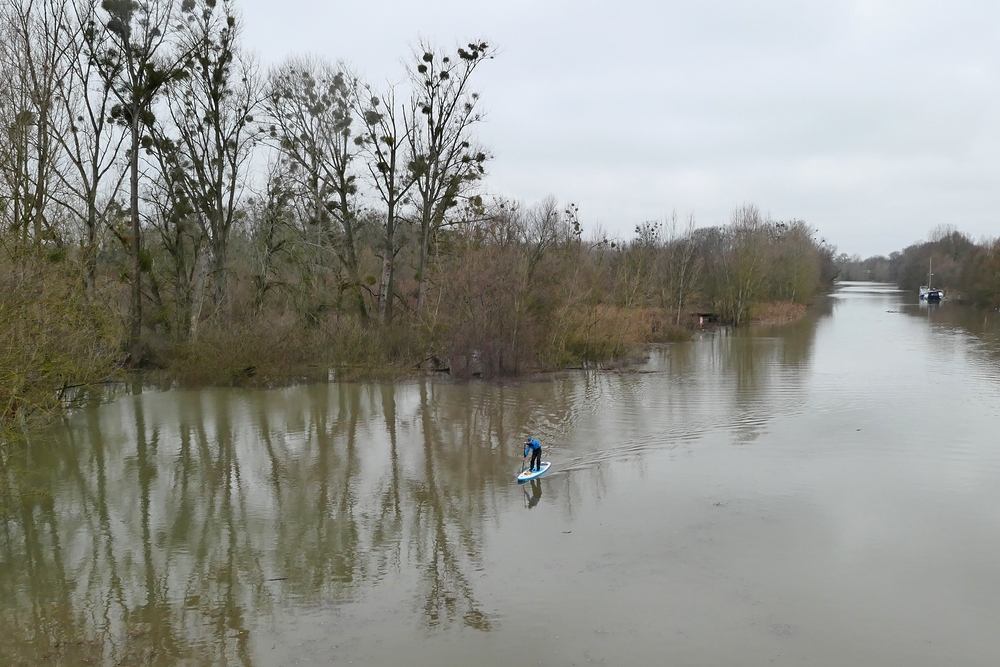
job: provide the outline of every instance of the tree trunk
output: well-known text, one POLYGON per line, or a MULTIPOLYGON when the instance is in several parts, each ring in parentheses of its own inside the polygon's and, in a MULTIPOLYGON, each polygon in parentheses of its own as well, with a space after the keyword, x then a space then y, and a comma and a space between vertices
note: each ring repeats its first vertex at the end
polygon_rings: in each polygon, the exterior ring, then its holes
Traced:
POLYGON ((97 163, 92 165, 92 181, 88 184, 87 201, 87 221, 86 276, 86 286, 91 291, 95 288, 96 282, 97 254, 97 217, 96 194, 96 184, 99 180, 97 163))
POLYGON ((394 247, 395 219, 394 202, 390 201, 388 205, 385 244, 384 250, 385 254, 380 299, 381 316, 383 324, 390 324, 392 317, 392 305, 394 289, 394 247))
POLYGON ((142 352, 140 343, 141 329, 141 253, 140 228, 138 202, 138 161, 139 139, 139 109, 133 107, 131 122, 130 189, 130 207, 132 234, 131 245, 133 264, 133 270, 131 296, 131 320, 129 344, 132 366, 140 364, 142 352))
POLYGON ((220 224, 217 229, 213 241, 212 248, 213 270, 215 277, 215 295, 216 307, 221 310, 225 310, 227 293, 227 233, 220 224))
POLYGON ((421 238, 418 273, 418 294, 416 311, 419 315, 422 311, 426 292, 425 275, 427 263, 427 258, 429 250, 429 243, 430 221, 425 219, 422 223, 421 238))
POLYGON ((37 155, 36 178, 33 200, 34 213, 33 218, 34 244, 36 248, 40 248, 42 241, 42 231, 44 219, 44 208, 47 196, 47 179, 49 148, 49 124, 47 107, 49 102, 45 99, 40 105, 37 126, 37 155))
POLYGON ((192 291, 189 335, 192 342, 197 340, 200 317, 204 301, 205 282, 207 277, 209 262, 208 258, 209 252, 207 248, 202 247, 199 253, 196 265, 194 279, 194 283, 192 291))
POLYGON ((351 290, 354 295, 356 306, 359 316, 363 321, 367 321, 368 315, 367 309, 364 298, 364 293, 362 288, 353 238, 353 230, 349 226, 345 225, 345 229, 351 230, 346 235, 347 247, 348 269, 351 282, 351 290))
MULTIPOLYGON (((350 285, 350 290, 354 298, 359 317, 365 322, 368 315, 360 280, 355 243, 355 228, 348 198, 346 191, 341 187, 340 192, 340 213, 344 235, 344 245, 346 253, 346 261, 350 285)), ((338 173, 341 182, 346 182, 346 175, 343 171, 338 173)))

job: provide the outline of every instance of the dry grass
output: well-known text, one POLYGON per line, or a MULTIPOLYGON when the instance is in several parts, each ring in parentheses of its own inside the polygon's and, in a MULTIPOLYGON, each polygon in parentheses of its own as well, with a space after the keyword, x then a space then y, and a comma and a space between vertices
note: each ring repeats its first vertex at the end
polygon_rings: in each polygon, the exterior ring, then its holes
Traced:
POLYGON ((362 324, 352 316, 331 316, 316 325, 306 327, 293 319, 262 320, 224 327, 210 324, 202 329, 197 340, 173 344, 159 354, 166 362, 154 376, 163 382, 185 386, 274 386, 306 381, 325 381, 332 376, 340 380, 367 378, 393 378, 412 373, 413 341, 397 328, 386 329, 362 324))
POLYGON ((642 343, 664 343, 688 341, 691 337, 691 332, 686 328, 675 324, 674 313, 661 309, 647 309, 639 312, 639 332, 642 336, 642 343))
MULTIPOLYGON (((204 325, 197 340, 170 344, 154 352, 163 367, 152 375, 162 384, 185 386, 274 386, 306 381, 377 379, 394 379, 416 374, 420 361, 426 357, 427 346, 418 329, 403 322, 387 329, 374 324, 362 324, 356 317, 332 316, 315 326, 305 327, 295 319, 264 320, 233 326, 204 325)), ((538 368, 554 369, 613 359, 626 360, 637 356, 648 344, 687 340, 691 332, 670 322, 669 315, 660 309, 623 309, 613 306, 598 305, 588 309, 565 310, 545 326, 529 321, 523 325, 518 373, 538 368)), ((513 373, 500 366, 490 367, 493 354, 510 353, 499 344, 511 334, 506 328, 495 332, 482 325, 472 335, 465 326, 438 332, 449 344, 451 374, 461 377, 480 373, 488 377, 513 373)))
POLYGON ((773 326, 787 324, 801 319, 806 314, 806 305, 784 301, 755 305, 751 312, 751 321, 756 324, 773 326))
POLYGON ((541 360, 546 367, 555 368, 576 365, 582 363, 634 357, 639 350, 652 343, 662 343, 688 340, 691 334, 688 330, 673 324, 669 313, 661 309, 625 309, 610 305, 599 304, 586 308, 564 309, 558 313, 548 348, 542 351, 541 360))

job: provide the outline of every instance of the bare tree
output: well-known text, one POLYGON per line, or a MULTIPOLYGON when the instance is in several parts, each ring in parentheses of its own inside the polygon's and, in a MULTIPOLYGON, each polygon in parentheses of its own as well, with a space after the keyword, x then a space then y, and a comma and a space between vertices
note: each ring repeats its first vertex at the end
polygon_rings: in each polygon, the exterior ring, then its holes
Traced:
POLYGON ((477 107, 479 95, 470 89, 470 81, 479 64, 493 57, 495 52, 486 41, 477 41, 457 49, 456 56, 447 55, 424 41, 418 44, 407 70, 414 91, 409 112, 406 118, 412 160, 410 168, 416 181, 417 215, 420 227, 417 311, 421 311, 425 293, 426 273, 431 237, 445 222, 447 212, 454 207, 471 184, 484 176, 487 153, 473 144, 471 135, 473 126, 482 119, 477 107))
POLYGON ((774 266, 772 270, 773 282, 770 296, 775 299, 797 303, 807 303, 811 300, 820 284, 820 263, 817 251, 818 247, 813 238, 814 232, 803 220, 791 220, 793 221, 773 223, 773 240, 774 266))
POLYGON ((170 86, 167 97, 171 127, 154 132, 154 149, 166 169, 175 170, 211 250, 217 307, 223 307, 227 291, 227 265, 229 237, 246 183, 249 162, 258 143, 259 127, 253 119, 262 101, 255 63, 239 44, 241 22, 231 0, 194 0, 185 29, 178 34, 179 49, 188 56, 182 64, 186 75, 170 86))
POLYGON ((751 306, 761 298, 768 279, 769 259, 766 253, 768 247, 765 236, 769 225, 755 205, 745 204, 733 212, 730 224, 725 233, 726 246, 721 255, 723 304, 730 319, 736 327, 745 322, 751 306))
POLYGON ((35 247, 41 246, 44 232, 53 240, 60 241, 48 217, 48 209, 52 201, 57 146, 53 136, 54 116, 57 112, 56 90, 65 48, 66 3, 56 0, 9 0, 0 12, 3 33, 0 49, 0 71, 4 74, 0 89, 0 111, 6 131, 0 151, 0 165, 5 181, 4 208, 9 212, 8 225, 11 230, 21 230, 21 245, 28 245, 29 235, 35 247))
POLYGON ((29 91, 22 85, 24 79, 21 73, 20 50, 19 45, 23 43, 18 28, 15 5, 6 5, 0 18, 0 62, 2 67, 0 79, 0 119, 3 125, 0 137, 0 171, 3 177, 3 191, 0 197, 6 230, 16 237, 20 233, 22 244, 27 245, 30 225, 30 189, 29 172, 31 161, 32 135, 36 126, 36 117, 31 108, 29 91))
POLYGON ((655 274, 657 257, 663 250, 663 221, 655 220, 645 222, 636 226, 634 239, 622 247, 616 273, 617 296, 619 304, 626 308, 645 307, 655 289, 656 278, 655 274))
POLYGON ((196 339, 204 297, 204 286, 208 275, 210 252, 205 229, 200 220, 190 193, 187 172, 170 162, 162 148, 162 136, 156 138, 153 153, 160 164, 152 184, 146 191, 150 225, 156 233, 156 246, 166 254, 150 252, 150 263, 148 272, 151 294, 155 309, 153 320, 166 326, 172 333, 196 339))
POLYGON ((282 284, 281 276, 276 275, 276 259, 286 252, 291 214, 289 202, 294 192, 287 186, 287 174, 282 171, 280 164, 271 164, 264 192, 258 197, 251 198, 249 202, 248 231, 251 259, 253 267, 252 281, 254 289, 253 310, 255 314, 260 312, 268 292, 282 284))
POLYGON ((288 165, 290 173, 298 178, 303 194, 309 198, 312 210, 308 220, 316 229, 318 246, 329 240, 348 276, 340 278, 340 291, 352 293, 357 313, 363 318, 367 315, 358 257, 358 231, 361 224, 357 200, 358 188, 354 162, 360 148, 353 135, 354 107, 358 83, 353 75, 319 60, 291 59, 270 73, 266 103, 270 134, 288 165))
POLYGON ((64 73, 57 84, 58 101, 62 109, 55 127, 55 137, 65 157, 66 168, 58 170, 56 174, 69 196, 65 198, 65 204, 83 223, 85 234, 84 256, 87 285, 93 289, 97 266, 98 233, 101 222, 105 220, 125 176, 125 171, 114 173, 125 136, 121 126, 110 119, 113 94, 109 82, 98 74, 98 59, 105 57, 107 33, 99 27, 98 0, 80 0, 73 4, 68 23, 64 73))
POLYGON ((364 94, 359 94, 357 104, 364 126, 363 144, 368 155, 368 168, 371 180, 385 208, 382 241, 383 268, 379 287, 378 302, 381 319, 385 323, 392 322, 393 308, 396 257, 401 248, 397 235, 401 207, 414 182, 413 174, 408 168, 408 153, 410 128, 404 123, 396 103, 394 87, 390 86, 380 94, 367 84, 363 89, 364 94))
POLYGON ((667 229, 666 250, 664 257, 665 265, 662 270, 666 278, 665 298, 663 302, 664 308, 669 303, 672 310, 676 310, 675 325, 680 326, 684 307, 688 302, 695 290, 702 266, 699 260, 694 234, 695 228, 695 219, 693 215, 689 216, 685 229, 679 229, 676 212, 671 217, 667 229))
MULTIPOLYGON (((140 339, 142 322, 141 290, 143 265, 139 203, 139 150, 141 145, 151 146, 151 139, 142 135, 154 122, 153 105, 166 83, 186 75, 179 63, 184 60, 183 54, 170 53, 169 39, 176 29, 177 9, 173 0, 102 0, 100 22, 105 34, 100 52, 95 59, 98 72, 117 100, 111 116, 126 126, 129 139, 129 172, 132 272, 129 345, 131 361, 136 365, 141 359, 140 339)), ((193 9, 193 0, 183 0, 182 11, 193 9)))

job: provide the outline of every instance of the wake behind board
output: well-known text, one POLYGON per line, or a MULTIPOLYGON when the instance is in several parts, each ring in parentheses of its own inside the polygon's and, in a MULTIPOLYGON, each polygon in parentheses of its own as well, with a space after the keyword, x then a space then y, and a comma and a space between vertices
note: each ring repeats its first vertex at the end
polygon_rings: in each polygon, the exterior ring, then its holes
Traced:
POLYGON ((517 477, 517 482, 525 482, 536 478, 544 474, 550 468, 550 462, 542 461, 539 470, 533 472, 526 470, 520 473, 517 477))

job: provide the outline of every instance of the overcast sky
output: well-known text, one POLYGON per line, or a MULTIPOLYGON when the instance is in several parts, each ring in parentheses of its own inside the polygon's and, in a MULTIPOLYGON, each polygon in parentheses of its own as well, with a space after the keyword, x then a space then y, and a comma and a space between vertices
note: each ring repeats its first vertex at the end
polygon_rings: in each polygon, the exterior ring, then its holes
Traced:
POLYGON ((492 191, 534 203, 547 195, 578 204, 584 225, 628 237, 637 223, 671 214, 694 214, 700 226, 725 222, 734 206, 751 201, 777 219, 804 219, 843 252, 866 254, 888 253, 925 238, 936 225, 951 224, 975 238, 1000 235, 1000 5, 997 1, 847 0, 701 0, 686 2, 551 0, 490 2, 430 0, 421 3, 385 0, 242 0, 247 44, 269 65, 296 53, 343 59, 370 81, 402 80, 404 58, 419 35, 447 47, 481 37, 500 47, 499 55, 476 72, 487 119, 477 133, 494 154, 488 184, 492 191))

